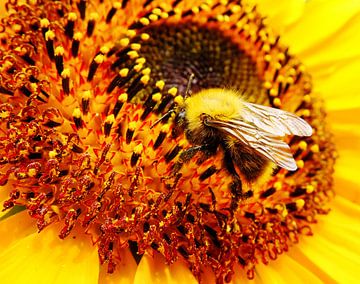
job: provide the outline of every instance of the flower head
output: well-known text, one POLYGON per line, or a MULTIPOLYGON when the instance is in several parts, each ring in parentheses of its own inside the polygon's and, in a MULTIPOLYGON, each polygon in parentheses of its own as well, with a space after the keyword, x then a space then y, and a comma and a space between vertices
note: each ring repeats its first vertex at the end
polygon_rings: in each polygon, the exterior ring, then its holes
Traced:
POLYGON ((281 42, 254 5, 232 1, 144 1, 135 5, 130 1, 28 1, 27 5, 16 1, 7 2, 8 14, 1 23, 0 80, 1 103, 0 108, 0 184, 7 197, 3 204, 4 210, 25 209, 36 222, 39 232, 50 226, 59 226, 59 238, 64 239, 75 231, 85 232, 97 248, 100 262, 107 265, 107 272, 112 274, 122 261, 121 250, 129 248, 137 261, 146 253, 163 255, 168 265, 182 259, 197 278, 201 279, 204 269, 211 269, 219 282, 231 280, 236 269, 242 269, 249 279, 254 279, 256 265, 276 259, 303 235, 310 235, 318 214, 327 214, 327 201, 333 196, 332 180, 335 152, 331 137, 324 121, 325 113, 320 99, 312 93, 311 79, 304 66, 281 42), (287 141, 299 168, 294 172, 278 168, 265 179, 248 184, 244 178, 234 179, 233 171, 237 170, 221 147, 208 151, 197 151, 186 135, 184 128, 174 116, 163 117, 183 99, 192 73, 191 93, 210 88, 226 88, 238 90, 246 101, 290 111, 303 118, 312 126, 314 133, 311 137, 290 137, 287 141))

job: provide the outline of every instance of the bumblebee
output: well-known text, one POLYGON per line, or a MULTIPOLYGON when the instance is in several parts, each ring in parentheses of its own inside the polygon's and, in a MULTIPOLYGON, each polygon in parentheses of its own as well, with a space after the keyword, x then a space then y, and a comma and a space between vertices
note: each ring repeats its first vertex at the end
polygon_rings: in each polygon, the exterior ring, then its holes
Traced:
POLYGON ((186 96, 178 106, 176 113, 175 124, 180 125, 185 132, 187 138, 193 145, 216 149, 220 146, 224 150, 225 164, 233 164, 231 172, 235 174, 239 171, 241 176, 250 183, 257 180, 271 165, 271 170, 277 166, 290 171, 296 170, 297 166, 288 144, 283 141, 285 135, 312 136, 312 128, 306 121, 292 113, 277 109, 244 101, 236 91, 216 88, 202 90, 190 96, 186 96))

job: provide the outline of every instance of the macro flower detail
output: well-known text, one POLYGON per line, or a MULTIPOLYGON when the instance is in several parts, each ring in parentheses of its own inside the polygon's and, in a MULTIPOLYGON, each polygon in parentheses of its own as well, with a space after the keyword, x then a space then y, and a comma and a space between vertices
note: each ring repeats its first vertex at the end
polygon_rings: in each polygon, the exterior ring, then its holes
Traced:
POLYGON ((100 264, 105 265, 108 273, 114 273, 124 260, 121 250, 128 249, 138 263, 144 254, 163 256, 168 265, 182 260, 200 282, 206 270, 210 269, 219 283, 232 281, 235 271, 240 270, 250 279, 254 279, 257 265, 261 262, 266 264, 279 257, 298 241, 300 235, 310 235, 318 214, 328 214, 327 202, 334 196, 332 174, 336 155, 331 135, 324 122, 325 114, 321 100, 312 93, 311 78, 302 63, 281 44, 281 39, 268 27, 266 18, 262 17, 255 6, 237 1, 141 1, 135 5, 130 1, 37 1, 7 1, 8 12, 0 24, 0 187, 4 210, 10 215, 24 209, 35 220, 39 233, 51 226, 59 226, 59 239, 65 239, 80 231, 88 235, 87 241, 97 247, 100 264), (298 169, 292 172, 279 167, 262 178, 249 182, 242 176, 235 180, 231 171, 238 171, 222 148, 199 150, 191 142, 175 116, 171 112, 184 98, 188 86, 192 95, 204 89, 221 88, 236 90, 245 101, 292 112, 307 121, 314 129, 311 137, 286 137, 298 169))

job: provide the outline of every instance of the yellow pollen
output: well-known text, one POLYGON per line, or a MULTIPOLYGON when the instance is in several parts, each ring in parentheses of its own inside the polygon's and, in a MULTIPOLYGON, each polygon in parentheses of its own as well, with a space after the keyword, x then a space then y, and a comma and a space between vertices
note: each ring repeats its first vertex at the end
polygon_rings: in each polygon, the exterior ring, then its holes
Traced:
POLYGON ((108 115, 105 120, 105 123, 108 124, 113 124, 115 122, 115 118, 114 114, 110 114, 112 115, 108 115))
POLYGON ((149 75, 151 73, 151 69, 148 67, 149 68, 145 68, 142 72, 143 75, 149 75))
POLYGON ((139 57, 139 53, 138 55, 137 51, 132 50, 131 52, 130 50, 127 54, 131 59, 135 59, 135 58, 139 57))
POLYGON ((310 110, 308 109, 304 109, 302 112, 302 116, 307 117, 311 116, 310 115, 310 110))
POLYGON ((162 19, 167 19, 169 16, 170 15, 166 12, 162 12, 160 16, 162 19))
POLYGON ((110 50, 110 47, 108 45, 104 45, 100 48, 100 52, 103 54, 107 54, 110 50))
POLYGON ((270 95, 274 97, 278 95, 278 93, 277 89, 273 88, 271 89, 270 90, 270 95))
POLYGON ((294 83, 294 79, 291 77, 287 77, 286 80, 287 83, 292 84, 294 83))
POLYGON ((268 62, 270 62, 272 58, 270 54, 266 54, 264 57, 264 60, 268 62))
POLYGON ((80 32, 76 32, 73 37, 74 40, 80 41, 82 39, 83 35, 84 34, 80 32))
POLYGON ((55 34, 52 30, 48 30, 45 34, 45 39, 46 41, 53 40, 55 38, 55 34))
POLYGON ((156 8, 152 10, 152 13, 156 15, 159 15, 160 16, 162 12, 162 10, 158 8, 156 8))
POLYGON ((68 68, 66 68, 62 71, 61 76, 61 77, 65 79, 70 77, 70 69, 68 68))
POLYGON ((235 5, 231 7, 231 12, 233 13, 237 13, 241 10, 241 6, 239 5, 235 5))
POLYGON ((80 108, 76 107, 73 112, 72 115, 74 118, 81 118, 81 112, 80 108))
POLYGON ((298 147, 302 150, 306 150, 307 146, 307 145, 306 141, 302 140, 299 144, 298 147))
POLYGON ((40 20, 40 24, 41 28, 48 28, 50 24, 49 20, 46 18, 44 18, 40 20))
POLYGON ((103 63, 105 59, 104 55, 100 54, 98 54, 94 59, 94 61, 98 64, 99 64, 103 63))
POLYGON ((37 172, 34 168, 30 168, 27 173, 29 177, 33 177, 36 176, 37 172))
POLYGON ((55 48, 55 52, 54 52, 56 56, 63 56, 65 52, 64 48, 62 46, 58 46, 55 48))
POLYGON ((179 95, 175 97, 174 100, 175 103, 181 106, 184 104, 184 100, 183 96, 179 95))
POLYGON ((159 93, 154 93, 156 94, 152 95, 152 100, 156 102, 159 102, 160 101, 162 97, 161 93, 157 92, 159 93))
POLYGON ((137 125, 137 123, 133 121, 129 122, 128 130, 129 128, 130 131, 134 131, 136 129, 137 125))
POLYGON ((136 51, 140 50, 141 46, 141 44, 135 43, 131 44, 130 46, 132 50, 136 50, 136 51))
POLYGON ((200 9, 199 11, 199 7, 194 7, 191 9, 194 14, 195 14, 199 13, 200 9))
POLYGON ((306 95, 303 97, 303 101, 307 103, 310 103, 311 101, 311 96, 310 95, 306 95))
POLYGON ((276 190, 280 190, 282 187, 283 186, 281 181, 278 181, 273 184, 275 185, 273 185, 276 190))
POLYGON ((77 14, 73 12, 70 12, 68 15, 68 20, 72 21, 76 21, 77 19, 77 14))
POLYGON ((98 20, 99 18, 99 14, 96 12, 92 12, 91 14, 90 12, 89 19, 92 20, 98 20))
POLYGON ((282 103, 281 102, 280 98, 275 98, 273 102, 274 106, 279 107, 280 107, 282 103))
POLYGON ((267 81, 263 84, 265 89, 271 89, 272 87, 272 83, 268 81, 267 81))
POLYGON ((135 35, 136 37, 136 31, 134 30, 128 30, 126 34, 127 34, 128 37, 133 38, 135 35))
POLYGON ((119 75, 122 77, 126 77, 128 75, 129 71, 129 69, 128 68, 124 68, 119 71, 119 75))
POLYGON ((150 37, 150 35, 146 33, 142 33, 140 37, 142 40, 147 41, 150 37))
POLYGON ((305 201, 302 199, 297 200, 295 201, 297 209, 299 209, 303 208, 304 204, 305 206, 305 201))
POLYGON ((127 101, 128 97, 127 93, 122 93, 122 94, 118 96, 118 101, 123 103, 127 101))
POLYGON ((54 158, 56 157, 57 153, 55 150, 51 150, 50 152, 49 150, 49 158, 53 159, 54 158))
POLYGON ((313 185, 310 184, 306 186, 306 193, 309 194, 313 192, 314 192, 315 188, 313 185))
POLYGON ((170 124, 167 123, 167 124, 162 125, 162 126, 160 130, 161 132, 168 133, 170 130, 170 124))
POLYGON ((175 87, 173 87, 169 89, 168 92, 168 93, 174 97, 176 96, 178 89, 175 87))
POLYGON ((144 64, 146 61, 147 60, 143 57, 136 59, 136 61, 135 62, 139 64, 144 64))
MULTIPOLYGON (((269 44, 264 44, 262 48, 262 50, 266 52, 270 52, 270 48, 271 49, 269 44)), ((270 60, 267 60, 266 57, 268 54, 269 55, 268 53, 266 56, 265 54, 264 60, 265 58, 265 61, 270 61, 271 60, 271 56, 270 55, 270 60)))
POLYGON ((178 145, 181 147, 182 147, 187 144, 187 140, 186 139, 182 139, 180 140, 178 145))
POLYGON ((119 42, 122 47, 124 47, 128 46, 129 42, 130 44, 130 39, 128 38, 122 38, 119 42))
POLYGON ((155 21, 158 20, 159 16, 154 14, 150 14, 149 17, 149 18, 151 21, 155 21))
POLYGON ((139 144, 133 148, 135 149, 133 150, 135 154, 139 154, 138 155, 142 153, 144 148, 143 149, 143 144, 139 143, 141 144, 139 144))
POLYGON ((149 19, 148 19, 144 17, 143 17, 138 21, 145 26, 149 25, 150 23, 149 19))
POLYGON ((113 4, 113 8, 118 9, 120 9, 122 6, 121 2, 114 2, 113 4))
POLYGON ((158 80, 160 81, 157 81, 155 85, 157 85, 155 86, 161 90, 164 88, 165 84, 166 83, 162 80, 158 80))
POLYGON ((302 160, 297 160, 296 163, 299 169, 302 169, 304 166, 304 161, 302 160))
POLYGON ((143 68, 143 64, 138 64, 133 67, 136 72, 138 72, 143 68))
POLYGON ((145 75, 141 77, 140 81, 144 84, 146 85, 149 81, 150 79, 149 75, 145 75))
POLYGON ((204 3, 205 4, 201 4, 200 6, 202 10, 206 11, 210 11, 210 8, 208 4, 204 3))
POLYGON ((319 146, 318 144, 315 144, 311 146, 310 149, 313 153, 318 153, 320 151, 319 146))
POLYGON ((82 99, 87 100, 89 100, 92 96, 92 94, 90 90, 86 90, 84 91, 83 91, 82 95, 82 99))

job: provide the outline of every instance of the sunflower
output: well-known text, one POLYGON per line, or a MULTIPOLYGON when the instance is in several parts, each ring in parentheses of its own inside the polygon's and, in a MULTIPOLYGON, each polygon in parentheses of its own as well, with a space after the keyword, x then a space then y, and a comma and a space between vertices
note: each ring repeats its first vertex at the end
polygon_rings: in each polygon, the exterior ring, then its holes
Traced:
POLYGON ((355 282, 359 259, 358 201, 359 197, 354 168, 359 139, 357 131, 359 101, 356 81, 360 58, 355 46, 359 42, 360 6, 355 0, 344 3, 337 1, 288 1, 277 9, 272 1, 253 3, 240 1, 84 1, 10 0, 1 8, 4 14, 0 27, 0 195, 3 206, 0 222, 1 240, 0 277, 10 283, 34 282, 41 283, 161 283, 288 282, 355 282), (314 131, 311 137, 286 137, 297 166, 296 172, 278 167, 263 178, 247 179, 227 155, 225 147, 204 148, 192 144, 180 114, 176 113, 189 90, 194 94, 208 88, 236 89, 246 101, 293 112, 311 125, 314 131), (326 114, 321 97, 325 99, 330 127, 325 121, 326 114))

